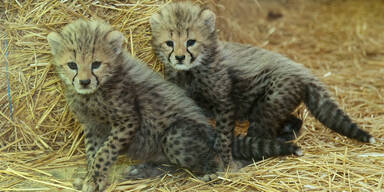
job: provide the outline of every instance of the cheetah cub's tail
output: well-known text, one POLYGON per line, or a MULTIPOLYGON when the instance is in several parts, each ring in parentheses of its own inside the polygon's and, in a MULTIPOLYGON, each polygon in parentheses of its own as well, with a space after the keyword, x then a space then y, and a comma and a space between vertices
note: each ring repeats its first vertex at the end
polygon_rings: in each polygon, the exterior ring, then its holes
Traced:
POLYGON ((357 140, 363 142, 375 143, 375 139, 371 135, 365 131, 359 128, 338 106, 330 97, 325 90, 323 86, 315 83, 307 84, 307 94, 305 97, 304 101, 307 107, 314 116, 323 124, 333 130, 341 134, 346 136, 357 140))
POLYGON ((257 137, 241 136, 235 136, 233 140, 232 147, 232 153, 234 158, 240 160, 249 160, 253 158, 255 160, 260 160, 264 158, 280 156, 293 154, 299 156, 304 155, 299 147, 291 143, 285 143, 278 140, 266 139, 257 137))

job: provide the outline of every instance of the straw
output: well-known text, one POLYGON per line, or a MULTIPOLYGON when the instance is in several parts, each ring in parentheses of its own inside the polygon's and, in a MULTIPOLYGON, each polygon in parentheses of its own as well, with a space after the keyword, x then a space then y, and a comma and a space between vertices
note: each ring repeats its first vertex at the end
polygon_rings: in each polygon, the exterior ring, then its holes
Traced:
POLYGON ((12 118, 12 112, 13 114, 11 99, 11 95, 9 79, 9 75, 8 60, 7 45, 7 41, 6 36, 5 34, 4 46, 3 50, 5 59, 6 71, 7 90, 8 97, 9 109, 9 114, 11 120, 12 118))
MULTIPOLYGON (((107 191, 372 191, 383 191, 384 171, 383 151, 384 123, 384 11, 384 4, 381 0, 361 1, 350 0, 340 1, 298 0, 294 1, 254 1, 210 0, 198 2, 207 4, 217 15, 217 25, 220 39, 256 45, 282 54, 305 65, 323 82, 327 85, 331 95, 345 112, 359 125, 377 138, 377 144, 364 144, 347 138, 331 131, 323 126, 302 106, 295 112, 304 122, 301 133, 295 141, 303 150, 304 156, 298 158, 293 156, 265 159, 233 173, 225 173, 212 182, 205 183, 198 180, 182 169, 158 178, 134 181, 123 179, 122 173, 125 167, 133 162, 125 157, 120 157, 112 170, 107 191)), ((0 64, 0 106, 0 191, 74 191, 72 186, 75 176, 84 175, 86 164, 82 129, 70 111, 63 96, 62 84, 51 64, 52 59, 46 37, 50 31, 58 31, 65 25, 78 18, 101 18, 112 24, 115 28, 125 34, 127 47, 132 54, 143 60, 156 71, 161 71, 162 66, 152 52, 149 18, 162 5, 171 1, 142 0, 116 1, 63 1, 34 0, 30 1, 5 1, 0 4, 0 41, 7 45, 1 49, 0 64)), ((240 122, 235 133, 245 133, 248 122, 240 122)))

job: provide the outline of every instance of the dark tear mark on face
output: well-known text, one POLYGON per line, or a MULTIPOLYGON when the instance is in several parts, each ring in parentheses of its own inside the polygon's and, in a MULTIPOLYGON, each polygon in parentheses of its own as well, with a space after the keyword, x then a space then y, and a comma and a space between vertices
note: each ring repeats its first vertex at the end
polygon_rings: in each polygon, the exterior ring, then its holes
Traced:
MULTIPOLYGON (((172 46, 172 50, 168 55, 168 60, 171 64, 171 59, 170 59, 172 54, 174 51, 174 45, 172 46)), ((173 33, 173 31, 170 31, 170 35, 172 39, 173 33)))
POLYGON ((172 54, 174 51, 174 47, 172 47, 172 51, 169 53, 168 57, 168 61, 171 62, 171 59, 170 58, 172 54))
POLYGON ((96 80, 96 84, 99 85, 99 79, 98 78, 94 73, 92 69, 91 73, 95 78, 96 80))
POLYGON ((187 52, 190 54, 191 58, 191 59, 190 63, 194 62, 195 58, 191 52, 190 52, 188 48, 187 47, 187 52))
POLYGON ((78 71, 76 69, 76 74, 74 76, 72 80, 72 85, 75 86, 74 83, 74 81, 77 75, 78 75, 78 71))
MULTIPOLYGON (((78 73, 78 70, 76 70, 76 73, 72 79, 72 84, 74 87, 74 81, 78 73)), ((76 58, 76 50, 73 50, 74 57, 74 61, 76 58)))

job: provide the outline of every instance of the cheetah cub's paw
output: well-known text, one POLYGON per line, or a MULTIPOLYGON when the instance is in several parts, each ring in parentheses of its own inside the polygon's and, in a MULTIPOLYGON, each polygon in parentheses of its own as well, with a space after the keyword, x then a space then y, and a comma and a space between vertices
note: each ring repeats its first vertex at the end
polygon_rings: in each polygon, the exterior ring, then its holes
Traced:
POLYGON ((80 190, 82 189, 83 182, 83 178, 78 177, 74 179, 72 184, 75 189, 80 190))
POLYGON ((83 182, 86 175, 86 171, 87 172, 85 168, 82 168, 78 167, 80 168, 76 168, 71 178, 73 179, 72 185, 75 189, 80 190, 82 189, 83 182))
POLYGON ((83 183, 82 190, 80 191, 85 192, 99 192, 103 191, 106 186, 106 179, 102 177, 95 178, 91 176, 87 176, 83 183))
POLYGON ((245 166, 243 162, 241 161, 235 160, 233 158, 229 165, 228 170, 230 172, 236 172, 238 171, 245 166))
POLYGON ((163 166, 149 163, 143 163, 145 164, 140 164, 129 166, 125 172, 124 173, 126 179, 130 179, 133 180, 149 178, 154 177, 165 174, 166 172, 171 170, 171 168, 167 166, 163 166))
POLYGON ((218 173, 213 173, 209 174, 206 174, 202 176, 197 177, 198 179, 204 182, 207 182, 212 181, 218 178, 219 174, 218 176, 218 173))

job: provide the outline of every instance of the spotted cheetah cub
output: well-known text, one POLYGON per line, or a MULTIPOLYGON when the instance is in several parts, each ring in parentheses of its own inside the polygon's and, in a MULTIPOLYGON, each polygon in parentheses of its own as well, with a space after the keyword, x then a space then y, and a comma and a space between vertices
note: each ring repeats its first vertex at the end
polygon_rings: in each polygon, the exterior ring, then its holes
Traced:
MULTIPOLYGON (((188 93, 208 114, 212 114, 217 122, 217 128, 221 135, 221 148, 225 155, 224 160, 230 159, 230 140, 235 120, 248 120, 250 124, 248 136, 278 137, 290 141, 292 134, 286 134, 293 131, 285 126, 286 121, 298 119, 291 114, 301 102, 305 103, 310 112, 323 124, 333 130, 348 137, 364 142, 375 143, 374 138, 369 134, 358 127, 337 105, 330 97, 322 83, 303 66, 281 55, 253 46, 219 41, 216 34, 215 23, 215 14, 211 11, 188 2, 179 2, 166 5, 151 17, 150 21, 152 32, 152 44, 155 54, 165 65, 165 77, 185 89, 188 93)), ((298 125, 302 125, 300 119, 298 125)))
MULTIPOLYGON (((101 191, 106 187, 106 178, 108 170, 119 154, 123 152, 133 159, 141 160, 144 164, 136 166, 127 174, 129 178, 139 178, 153 176, 159 173, 157 166, 164 163, 187 168, 201 175, 222 171, 223 167, 213 146, 216 135, 206 118, 192 100, 187 97, 181 89, 165 80, 141 62, 131 57, 123 47, 124 38, 122 34, 103 22, 78 20, 64 27, 60 33, 53 32, 48 35, 48 39, 54 59, 54 65, 65 86, 65 95, 71 109, 79 122, 83 125, 85 136, 85 143, 88 166, 87 173, 82 185, 82 192, 101 191)), ((300 149, 295 145, 267 139, 239 136, 233 138, 233 154, 236 159, 250 160, 254 158, 258 158, 292 154, 300 155, 300 149)))

